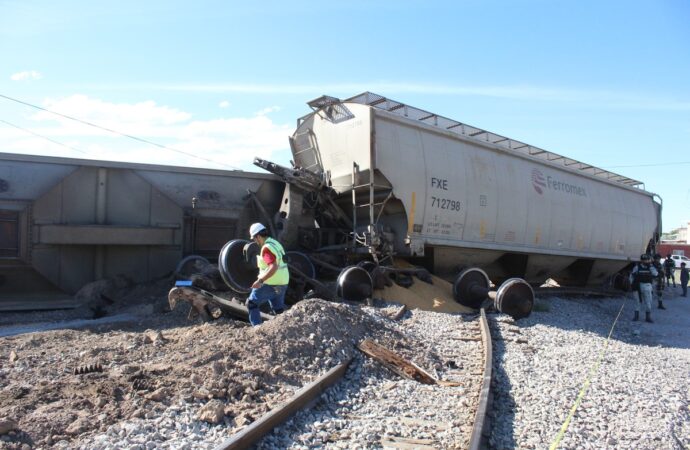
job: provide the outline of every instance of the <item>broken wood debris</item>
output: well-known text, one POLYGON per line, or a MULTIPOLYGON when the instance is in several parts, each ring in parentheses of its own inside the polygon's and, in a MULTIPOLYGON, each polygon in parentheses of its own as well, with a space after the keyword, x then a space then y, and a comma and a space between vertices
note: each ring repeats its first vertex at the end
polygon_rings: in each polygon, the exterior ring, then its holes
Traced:
POLYGON ((481 341, 481 337, 475 336, 451 336, 451 339, 463 341, 481 341))
POLYGON ((403 424, 407 426, 414 427, 433 428, 439 431, 444 431, 450 428, 449 424, 440 422, 420 419, 409 417, 400 417, 398 420, 403 424))
POLYGON ((407 309, 406 305, 402 305, 391 317, 391 320, 397 321, 403 317, 407 310, 407 309))
MULTIPOLYGON (((176 305, 182 301, 186 302, 191 305, 190 313, 188 318, 193 318, 198 315, 205 321, 211 321, 214 317, 211 313, 210 308, 215 307, 230 315, 241 319, 248 320, 249 314, 247 307, 236 298, 226 299, 199 288, 193 287, 175 287, 170 290, 168 297, 169 305, 171 310, 175 309, 176 305)), ((273 319, 273 315, 261 312, 261 318, 265 321, 273 319)))
POLYGON ((390 370, 404 378, 410 379, 424 384, 448 386, 458 386, 462 383, 438 380, 422 369, 414 364, 406 360, 390 350, 366 338, 358 344, 358 349, 379 362, 390 370))
POLYGON ((381 440, 381 446, 384 448, 410 449, 434 449, 438 448, 433 444, 437 443, 433 440, 427 439, 415 439, 409 438, 391 437, 387 437, 381 440))

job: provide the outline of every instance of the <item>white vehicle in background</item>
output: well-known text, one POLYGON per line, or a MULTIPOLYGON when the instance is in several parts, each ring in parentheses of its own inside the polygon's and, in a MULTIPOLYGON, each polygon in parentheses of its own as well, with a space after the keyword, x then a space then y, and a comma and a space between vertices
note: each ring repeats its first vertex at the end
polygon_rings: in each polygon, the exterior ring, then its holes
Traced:
MULTIPOLYGON (((690 258, 687 257, 683 255, 679 255, 673 254, 675 255, 670 255, 673 260, 675 264, 675 268, 680 269, 681 267, 681 263, 684 262, 686 263, 686 268, 690 269, 690 258)), ((661 259, 662 264, 665 262, 666 258, 661 259)))

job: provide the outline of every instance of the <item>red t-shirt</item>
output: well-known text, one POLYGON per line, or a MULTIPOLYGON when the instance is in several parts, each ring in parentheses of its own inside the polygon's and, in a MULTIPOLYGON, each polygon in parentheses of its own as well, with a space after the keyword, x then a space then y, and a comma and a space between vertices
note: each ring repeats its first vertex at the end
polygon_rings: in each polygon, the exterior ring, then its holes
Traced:
POLYGON ((276 261, 276 257, 268 248, 264 248, 262 255, 262 257, 265 263, 269 265, 272 264, 276 261))

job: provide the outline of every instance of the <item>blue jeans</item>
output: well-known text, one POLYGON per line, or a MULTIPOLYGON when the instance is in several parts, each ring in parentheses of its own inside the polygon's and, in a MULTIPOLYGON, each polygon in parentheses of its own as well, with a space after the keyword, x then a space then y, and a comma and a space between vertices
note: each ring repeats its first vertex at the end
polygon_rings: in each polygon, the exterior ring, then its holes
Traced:
POLYGON ((260 310, 260 306, 267 302, 269 303, 274 313, 278 314, 283 312, 284 308, 284 301, 287 288, 287 285, 264 285, 258 289, 252 289, 246 303, 249 313, 249 317, 250 323, 254 326, 260 325, 262 322, 260 310))

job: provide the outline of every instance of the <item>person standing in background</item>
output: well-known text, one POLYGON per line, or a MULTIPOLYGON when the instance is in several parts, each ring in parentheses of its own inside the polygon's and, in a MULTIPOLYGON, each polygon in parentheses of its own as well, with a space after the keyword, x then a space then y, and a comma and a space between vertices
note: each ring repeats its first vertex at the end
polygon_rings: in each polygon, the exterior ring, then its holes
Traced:
POLYGON ((651 316, 651 307, 653 292, 653 281, 657 278, 659 274, 655 268, 651 263, 651 257, 647 254, 643 254, 640 259, 641 261, 635 266, 630 275, 630 280, 634 291, 637 291, 639 301, 635 303, 635 313, 633 321, 638 321, 641 306, 643 302, 645 306, 645 322, 653 323, 651 316))
POLYGON ((665 270, 666 284, 667 286, 670 285, 669 280, 670 279, 675 289, 676 286, 674 274, 675 270, 675 262, 672 258, 672 256, 669 252, 663 264, 664 272, 665 270))
POLYGON ((655 268, 658 275, 655 278, 656 296, 658 303, 658 309, 666 310, 666 308, 664 307, 662 298, 663 294, 665 278, 664 275, 664 270, 663 266, 660 261, 661 255, 657 253, 654 256, 653 267, 655 268))

